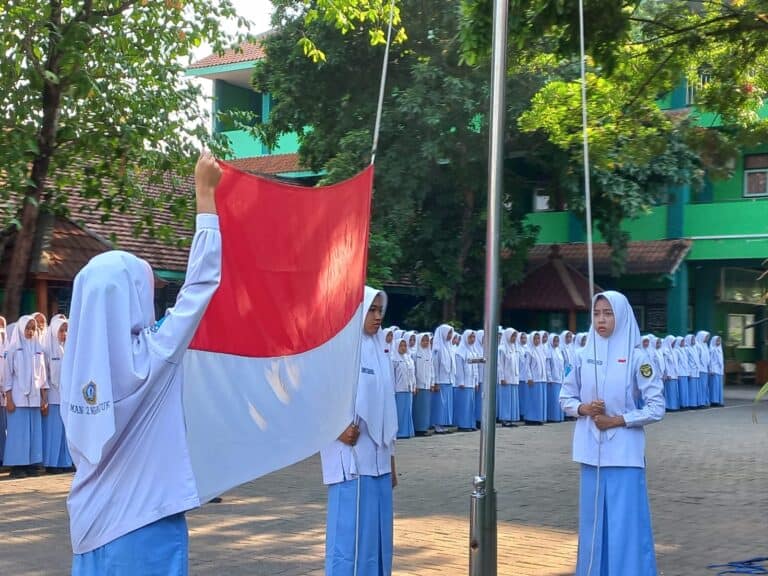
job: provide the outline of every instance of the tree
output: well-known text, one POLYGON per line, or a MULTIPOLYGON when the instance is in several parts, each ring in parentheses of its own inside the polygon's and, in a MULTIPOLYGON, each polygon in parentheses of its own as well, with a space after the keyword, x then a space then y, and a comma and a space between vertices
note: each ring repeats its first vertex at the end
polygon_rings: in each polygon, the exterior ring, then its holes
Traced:
MULTIPOLYGON (((484 71, 460 64, 457 40, 457 12, 444 9, 444 2, 402 2, 401 15, 410 23, 408 40, 393 46, 376 168, 370 261, 379 278, 385 269, 391 281, 406 277, 427 289, 427 303, 420 312, 424 323, 442 318, 478 321, 482 310, 485 216, 487 133, 486 116, 488 87, 484 71)), ((276 101, 268 122, 257 130, 268 142, 285 132, 299 132, 303 163, 316 170, 326 170, 325 182, 348 177, 370 162, 370 152, 383 49, 371 44, 368 32, 358 27, 341 36, 332 24, 316 18, 307 23, 295 1, 277 3, 275 32, 264 41, 267 57, 258 66, 253 80, 257 90, 271 93, 276 101), (312 62, 295 39, 309 36, 324 50, 325 60, 312 62)), ((511 257, 504 261, 503 271, 507 280, 520 273, 525 244, 532 242, 533 230, 511 214, 523 208, 510 194, 508 217, 504 217, 504 248, 511 257)))
MULTIPOLYGON (((32 245, 40 211, 64 211, 67 187, 74 184, 105 213, 130 209, 150 213, 154 205, 165 205, 169 199, 148 197, 139 182, 150 181, 164 171, 189 173, 200 141, 207 141, 203 114, 198 105, 199 89, 180 80, 193 48, 209 41, 219 51, 228 38, 220 34, 219 19, 236 17, 229 0, 212 4, 203 0, 81 0, 9 0, 0 9, 0 158, 1 200, 12 207, 0 220, 3 229, 12 224, 18 230, 6 282, 4 312, 13 318, 19 313, 20 299, 29 266, 32 245)), ((186 207, 176 199, 175 206, 182 215, 186 207)))
MULTIPOLYGON (((593 220, 614 250, 614 273, 621 273, 627 236, 620 228, 621 221, 643 215, 672 186, 728 175, 740 148, 766 141, 768 125, 760 115, 767 89, 768 19, 765 0, 690 3, 686 0, 586 0, 585 5, 585 40, 588 57, 588 104, 590 120, 593 220), (688 113, 671 115, 660 110, 660 100, 687 79, 696 89, 696 106, 688 113)), ((580 103, 578 3, 559 0, 510 0, 509 80, 527 76, 543 80, 531 103, 514 116, 510 111, 510 137, 518 126, 524 133, 541 135, 567 155, 556 181, 567 194, 569 207, 578 211, 583 207, 583 181, 580 103)), ((469 65, 485 65, 490 53, 492 0, 460 0, 461 58, 469 65)), ((356 14, 352 6, 363 0, 344 0, 322 7, 327 18, 338 23, 356 14)), ((415 28, 405 11, 402 24, 410 35, 415 28)), ((381 27, 378 19, 357 26, 381 27)))

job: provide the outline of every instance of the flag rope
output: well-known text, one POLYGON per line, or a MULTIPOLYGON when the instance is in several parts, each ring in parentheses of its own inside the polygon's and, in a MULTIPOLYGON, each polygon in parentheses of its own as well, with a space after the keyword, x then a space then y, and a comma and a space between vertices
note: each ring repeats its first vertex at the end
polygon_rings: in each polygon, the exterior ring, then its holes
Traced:
POLYGON ((383 108, 384 95, 388 68, 389 50, 390 49, 394 15, 395 0, 390 0, 390 8, 387 38, 383 60, 378 100, 375 123, 371 156, 371 164, 374 164, 378 145, 383 108))
MULTIPOLYGON (((585 38, 584 25, 584 5, 583 0, 579 0, 578 6, 579 12, 579 43, 582 121, 582 136, 585 204, 585 217, 588 275, 590 302, 594 300, 595 287, 594 276, 593 242, 591 208, 591 190, 588 121, 585 38)), ((601 451, 604 432, 600 430, 598 444, 598 452, 594 506, 594 521, 593 525, 587 576, 591 576, 594 563, 599 507, 601 460, 601 451)), ((595 378, 595 399, 599 399, 597 362, 596 353, 596 338, 593 337, 593 347, 595 378)))

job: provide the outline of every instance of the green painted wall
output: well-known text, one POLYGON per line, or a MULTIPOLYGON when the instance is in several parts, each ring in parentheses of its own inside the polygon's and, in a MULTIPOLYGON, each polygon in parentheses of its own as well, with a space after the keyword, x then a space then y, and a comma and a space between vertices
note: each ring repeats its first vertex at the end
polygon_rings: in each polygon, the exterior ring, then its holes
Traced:
POLYGON ((712 181, 712 200, 715 202, 720 202, 740 200, 744 200, 743 196, 744 184, 744 164, 743 159, 744 155, 753 154, 768 153, 768 146, 747 149, 737 159, 732 178, 722 180, 712 181))
POLYGON ((298 152, 299 146, 298 136, 294 133, 282 135, 278 140, 277 145, 274 149, 270 149, 258 139, 254 137, 246 131, 237 130, 223 132, 229 140, 233 151, 232 158, 241 158, 273 154, 286 154, 298 152))
POLYGON ((258 120, 261 121, 262 117, 262 95, 252 90, 231 84, 222 80, 214 80, 213 85, 214 109, 214 132, 221 132, 230 130, 234 127, 229 123, 225 122, 218 118, 218 113, 224 113, 237 110, 248 111, 255 111, 258 115, 258 120))
POLYGON ((539 244, 562 243, 569 242, 569 212, 535 212, 530 213, 526 217, 526 221, 530 224, 536 225, 540 227, 536 243, 539 244))
POLYGON ((768 199, 744 199, 734 202, 722 202, 703 204, 690 204, 685 207, 684 236, 688 237, 722 235, 747 234, 759 234, 768 233, 768 199))
MULTIPOLYGON (((584 241, 586 236, 583 222, 571 216, 570 212, 538 212, 529 214, 525 217, 528 223, 538 225, 540 229, 537 244, 576 242, 584 241)), ((635 220, 627 221, 622 224, 622 229, 630 233, 632 240, 655 240, 667 237, 667 220, 668 208, 664 206, 658 206, 653 208, 651 212, 635 220)), ((603 237, 595 227, 593 233, 594 242, 604 242, 603 237)))

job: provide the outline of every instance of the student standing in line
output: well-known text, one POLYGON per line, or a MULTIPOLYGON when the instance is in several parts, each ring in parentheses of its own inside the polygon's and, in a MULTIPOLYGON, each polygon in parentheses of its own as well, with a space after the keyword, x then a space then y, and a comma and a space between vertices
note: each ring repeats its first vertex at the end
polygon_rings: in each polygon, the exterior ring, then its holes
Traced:
POLYGON ((413 414, 414 430, 416 435, 426 435, 431 427, 431 391, 435 383, 435 379, 430 334, 425 332, 418 335, 417 340, 418 344, 414 359, 415 367, 416 387, 413 399, 413 414))
POLYGON ((566 380, 559 400, 567 413, 577 417, 573 441, 573 459, 581 465, 579 508, 579 537, 576 576, 656 576, 657 572, 645 470, 645 437, 644 426, 661 420, 664 415, 663 384, 646 355, 636 347, 641 337, 633 312, 625 296, 619 292, 608 291, 596 295, 593 301, 593 319, 585 351, 566 380), (643 400, 643 409, 637 409, 635 400, 639 395, 643 400))

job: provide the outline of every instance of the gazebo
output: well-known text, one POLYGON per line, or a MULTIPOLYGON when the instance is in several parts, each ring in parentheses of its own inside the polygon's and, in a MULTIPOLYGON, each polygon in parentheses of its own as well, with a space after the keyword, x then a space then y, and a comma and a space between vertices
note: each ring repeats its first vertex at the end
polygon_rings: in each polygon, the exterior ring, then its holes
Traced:
MULTIPOLYGON (((590 311, 591 303, 588 279, 580 272, 570 265, 564 262, 560 254, 559 246, 553 244, 547 262, 531 270, 521 283, 508 288, 504 297, 503 308, 507 310, 550 312, 566 312, 568 316, 568 329, 575 333, 577 329, 577 312, 590 311)), ((601 291, 601 288, 595 285, 595 291, 601 291)))

